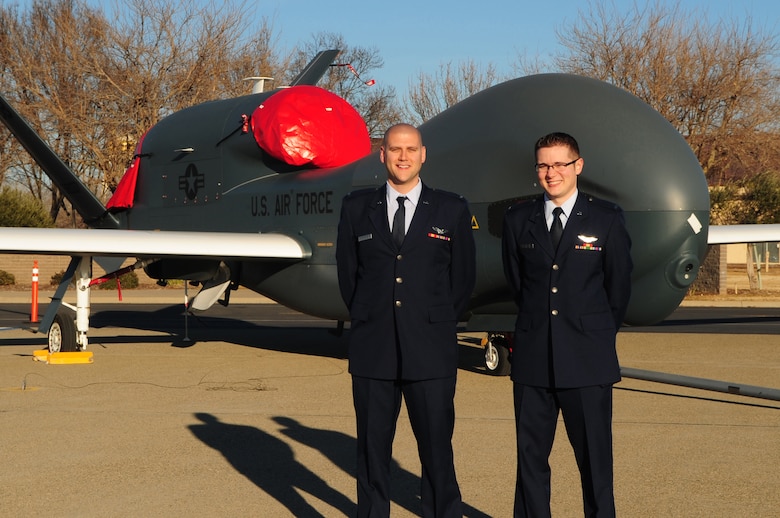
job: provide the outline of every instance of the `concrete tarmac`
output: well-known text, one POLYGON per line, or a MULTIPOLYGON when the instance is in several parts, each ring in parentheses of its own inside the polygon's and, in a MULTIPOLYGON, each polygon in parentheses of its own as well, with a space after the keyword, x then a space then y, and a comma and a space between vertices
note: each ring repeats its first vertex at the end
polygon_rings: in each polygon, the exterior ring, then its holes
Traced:
MULTIPOLYGON (((355 435, 345 336, 338 337, 316 324, 298 327, 287 321, 283 327, 269 323, 251 328, 190 329, 191 342, 172 332, 133 329, 112 325, 90 330, 90 348, 95 362, 84 365, 51 365, 33 361, 32 351, 43 347, 44 337, 20 330, 0 332, 0 437, 3 469, 0 473, 0 515, 64 517, 209 516, 353 516, 355 509, 354 453, 355 435)), ((780 402, 625 379, 615 387, 614 413, 615 491, 619 517, 771 517, 780 511, 780 402)), ((455 456, 466 516, 511 517, 515 472, 514 426, 510 379, 483 374, 478 335, 463 335, 456 403, 455 456)), ((779 388, 780 384, 780 336, 637 332, 619 333, 619 355, 623 366, 779 388)), ((406 413, 402 410, 395 442, 392 516, 419 516, 419 461, 406 413)), ((579 476, 561 420, 551 460, 553 517, 582 517, 579 476)))

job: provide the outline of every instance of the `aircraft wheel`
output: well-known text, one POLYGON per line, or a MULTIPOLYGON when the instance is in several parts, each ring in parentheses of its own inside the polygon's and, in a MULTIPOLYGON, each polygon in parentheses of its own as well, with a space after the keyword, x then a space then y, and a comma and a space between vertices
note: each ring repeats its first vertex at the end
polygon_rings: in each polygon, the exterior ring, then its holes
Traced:
POLYGON ((510 351, 503 338, 499 336, 493 335, 488 338, 485 348, 485 366, 488 374, 499 376, 505 376, 510 374, 511 367, 510 358, 510 351))
POLYGON ((48 333, 48 348, 50 353, 61 352, 77 352, 76 329, 75 320, 63 313, 57 313, 51 326, 48 333))

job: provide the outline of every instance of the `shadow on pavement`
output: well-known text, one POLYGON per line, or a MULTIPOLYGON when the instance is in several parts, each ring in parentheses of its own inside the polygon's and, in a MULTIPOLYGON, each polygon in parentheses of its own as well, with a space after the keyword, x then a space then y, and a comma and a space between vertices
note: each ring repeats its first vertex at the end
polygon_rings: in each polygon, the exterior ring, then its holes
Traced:
POLYGON ((297 489, 304 491, 338 509, 346 516, 352 515, 355 505, 350 499, 330 486, 317 475, 295 459, 294 453, 291 447, 283 441, 255 427, 224 423, 211 414, 205 413, 198 413, 194 415, 203 423, 189 426, 192 433, 205 444, 220 452, 231 465, 240 473, 287 508, 293 516, 317 516, 321 514, 302 498, 297 489))
MULTIPOLYGON (((96 311, 90 318, 90 329, 117 328, 134 329, 156 333, 151 335, 121 333, 99 336, 90 335, 90 348, 98 348, 102 345, 145 343, 170 343, 172 347, 185 348, 192 347, 201 342, 218 341, 273 351, 287 352, 340 359, 347 359, 348 328, 339 334, 336 324, 332 321, 302 315, 275 305, 252 305, 240 308, 239 318, 230 317, 231 308, 217 308, 209 314, 200 313, 188 315, 186 331, 182 305, 171 305, 152 309, 138 309, 132 305, 128 309, 96 311), (242 319, 250 315, 270 324, 262 325, 242 319)), ((485 372, 482 348, 468 345, 480 341, 467 337, 461 339, 459 368, 475 372, 485 372)), ((30 333, 30 337, 4 339, 0 335, 0 345, 39 345, 44 348, 48 345, 46 335, 38 333, 30 333)))
MULTIPOLYGON (((209 413, 198 413, 194 415, 202 424, 190 425, 190 430, 202 442, 220 452, 236 470, 283 505, 295 516, 316 516, 320 514, 300 496, 297 490, 304 491, 339 510, 347 516, 355 515, 356 503, 332 487, 296 459, 293 450, 287 443, 255 427, 225 423, 209 413)), ((272 419, 281 426, 281 433, 293 440, 320 452, 345 473, 355 479, 355 438, 341 432, 308 427, 289 417, 277 416, 272 419)), ((391 500, 412 514, 419 515, 421 510, 419 497, 420 477, 400 467, 394 460, 391 467, 392 492, 391 500)), ((483 518, 489 516, 464 503, 464 516, 483 518)))

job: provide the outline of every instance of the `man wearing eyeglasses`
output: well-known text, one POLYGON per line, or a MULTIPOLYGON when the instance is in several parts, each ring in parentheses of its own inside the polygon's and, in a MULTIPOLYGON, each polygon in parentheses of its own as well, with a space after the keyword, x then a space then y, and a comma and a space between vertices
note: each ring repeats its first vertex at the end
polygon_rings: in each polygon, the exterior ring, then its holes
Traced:
POLYGON ((584 514, 589 517, 614 517, 612 437, 612 386, 621 379, 615 345, 617 332, 623 320, 630 295, 632 262, 630 255, 631 243, 620 206, 580 193, 576 182, 585 165, 577 141, 566 133, 552 133, 539 139, 535 146, 537 178, 545 194, 537 199, 521 202, 509 208, 504 219, 502 247, 505 273, 518 308, 512 357, 512 378, 514 395, 518 461, 514 509, 515 517, 550 517, 550 469, 548 461, 555 435, 558 413, 562 413, 567 433, 581 474, 584 514))

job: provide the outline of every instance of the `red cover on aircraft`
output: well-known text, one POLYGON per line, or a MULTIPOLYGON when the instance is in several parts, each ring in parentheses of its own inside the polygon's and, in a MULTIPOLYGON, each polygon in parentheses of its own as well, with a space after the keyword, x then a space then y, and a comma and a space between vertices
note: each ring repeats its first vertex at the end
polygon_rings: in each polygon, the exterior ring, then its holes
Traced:
POLYGON ((118 210, 130 208, 133 206, 136 183, 139 170, 141 149, 145 134, 141 136, 136 147, 132 163, 125 172, 112 196, 106 204, 106 208, 118 210))
POLYGON ((252 114, 251 125, 255 140, 263 150, 275 158, 291 165, 311 164, 319 168, 336 167, 349 163, 370 153, 371 144, 366 125, 359 113, 341 97, 319 87, 307 85, 300 85, 282 90, 265 100, 252 114))

